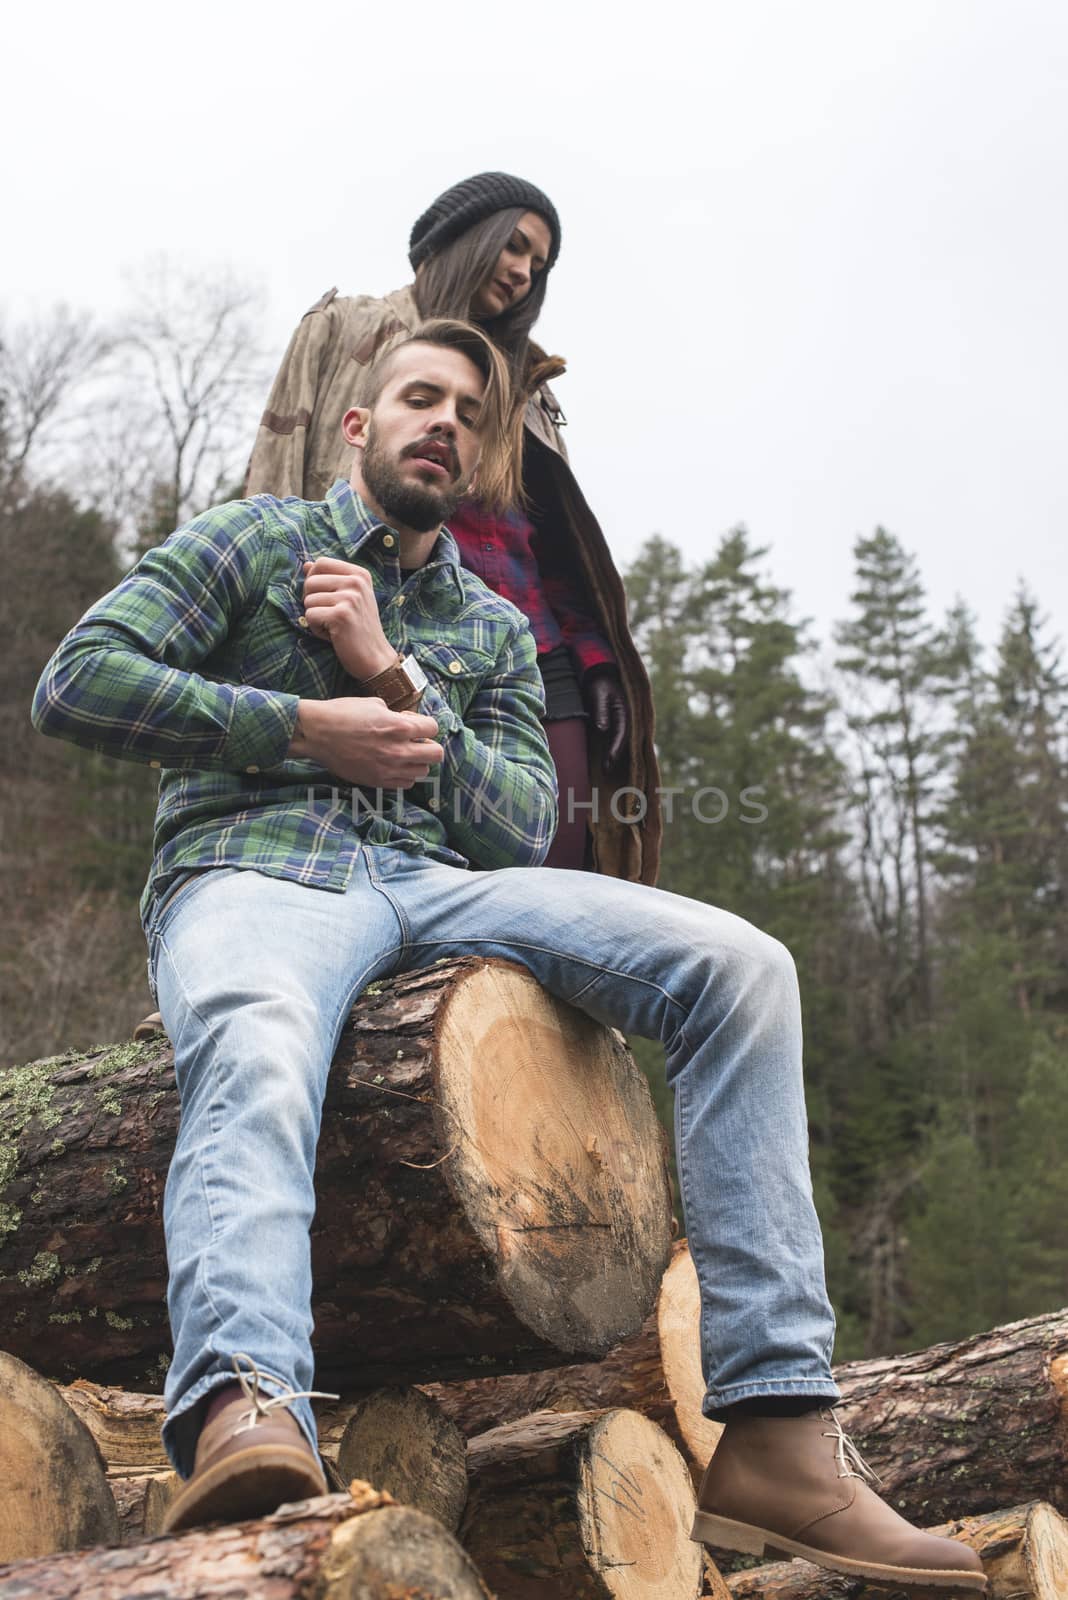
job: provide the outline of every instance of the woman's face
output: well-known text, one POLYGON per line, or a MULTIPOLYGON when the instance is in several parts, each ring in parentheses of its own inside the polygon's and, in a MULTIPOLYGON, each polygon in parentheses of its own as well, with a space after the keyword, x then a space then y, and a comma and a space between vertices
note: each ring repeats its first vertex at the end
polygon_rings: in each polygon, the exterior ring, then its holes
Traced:
POLYGON ((545 269, 551 245, 551 234, 547 223, 537 212, 523 213, 501 253, 489 277, 474 295, 471 305, 471 314, 483 318, 494 318, 519 304, 530 292, 535 275, 545 269))

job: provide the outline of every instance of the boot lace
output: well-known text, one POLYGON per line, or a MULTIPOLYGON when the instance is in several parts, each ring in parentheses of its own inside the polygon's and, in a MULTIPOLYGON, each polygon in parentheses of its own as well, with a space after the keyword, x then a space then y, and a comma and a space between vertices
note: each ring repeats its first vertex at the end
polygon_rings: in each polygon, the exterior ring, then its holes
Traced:
POLYGON ((833 1423, 833 1431, 821 1433, 821 1437, 836 1440, 836 1453, 839 1469, 837 1475, 840 1479, 850 1477, 866 1480, 881 1486, 882 1482, 878 1475, 864 1460, 856 1446, 843 1429, 839 1418, 833 1409, 821 1413, 822 1420, 833 1423))
POLYGON ((232 1357, 232 1365, 237 1379, 245 1396, 250 1401, 250 1409, 241 1415, 240 1426, 234 1429, 235 1434, 254 1428, 260 1420, 270 1416, 273 1411, 289 1407, 295 1400, 317 1398, 337 1400, 340 1396, 319 1391, 295 1391, 281 1379, 272 1379, 269 1374, 261 1373, 253 1360, 244 1353, 235 1353, 232 1357), (261 1378, 280 1384, 285 1392, 279 1395, 269 1396, 261 1394, 260 1386, 261 1378), (242 1369, 241 1362, 247 1363, 247 1371, 242 1369))

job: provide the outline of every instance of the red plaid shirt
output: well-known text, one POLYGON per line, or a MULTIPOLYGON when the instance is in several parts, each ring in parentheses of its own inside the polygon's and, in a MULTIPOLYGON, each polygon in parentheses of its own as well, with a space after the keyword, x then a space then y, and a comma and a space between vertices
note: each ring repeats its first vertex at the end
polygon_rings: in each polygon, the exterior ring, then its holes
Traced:
POLYGON ((593 667, 604 664, 617 665, 616 657, 593 616, 576 570, 567 570, 557 555, 549 549, 535 527, 520 511, 497 515, 474 500, 465 500, 446 523, 458 546, 463 565, 480 577, 487 586, 517 606, 528 618, 539 657, 563 644, 569 648, 579 679, 593 667))

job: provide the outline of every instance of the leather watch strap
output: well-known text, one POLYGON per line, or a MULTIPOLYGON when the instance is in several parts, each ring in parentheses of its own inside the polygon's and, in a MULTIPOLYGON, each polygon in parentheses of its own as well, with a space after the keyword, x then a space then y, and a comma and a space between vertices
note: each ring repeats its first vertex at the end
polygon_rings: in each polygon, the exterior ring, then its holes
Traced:
POLYGON ((390 710, 412 710, 419 702, 422 692, 414 686, 403 668, 402 657, 398 654, 392 665, 370 679, 361 680, 361 688, 365 693, 382 698, 390 710))

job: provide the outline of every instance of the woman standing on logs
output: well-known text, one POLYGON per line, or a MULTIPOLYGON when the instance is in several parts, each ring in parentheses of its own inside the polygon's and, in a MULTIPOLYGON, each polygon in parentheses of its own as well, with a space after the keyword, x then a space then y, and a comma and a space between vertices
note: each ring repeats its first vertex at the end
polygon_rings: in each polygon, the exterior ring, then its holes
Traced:
POLYGON ((528 615, 535 638, 547 705, 546 732, 560 783, 560 824, 545 866, 584 867, 645 883, 655 883, 661 835, 649 681, 629 633, 624 592, 605 539, 570 470, 559 430, 564 417, 546 381, 564 371, 564 361, 546 356, 530 339, 561 244, 556 208, 537 186, 505 173, 485 173, 458 183, 437 198, 412 227, 409 251, 415 282, 385 297, 340 297, 332 289, 301 319, 274 383, 250 462, 247 492, 321 500, 336 479, 349 477, 351 453, 341 434, 341 419, 349 407, 363 402, 373 361, 427 317, 460 317, 480 323, 506 357, 517 399, 513 480, 480 499, 467 499, 448 523, 464 564, 528 615))

